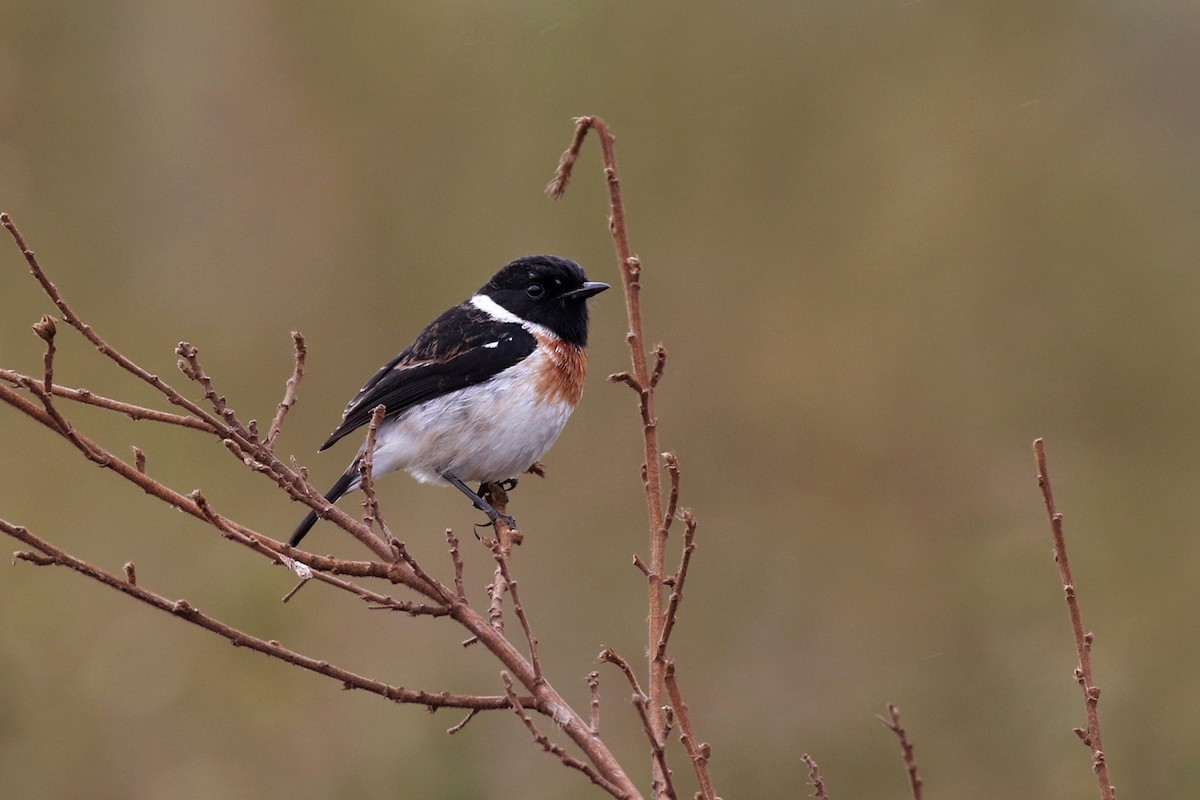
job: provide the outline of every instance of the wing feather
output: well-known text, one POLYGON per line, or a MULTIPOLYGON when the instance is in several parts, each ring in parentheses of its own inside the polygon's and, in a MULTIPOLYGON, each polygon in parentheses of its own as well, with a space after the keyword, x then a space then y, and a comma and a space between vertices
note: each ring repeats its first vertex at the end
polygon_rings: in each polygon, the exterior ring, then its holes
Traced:
POLYGON ((412 344, 372 376, 345 408, 342 422, 319 449, 325 450, 352 431, 368 423, 376 407, 382 404, 387 407, 387 418, 398 416, 414 406, 451 392, 486 381, 524 359, 537 347, 536 339, 518 323, 498 321, 472 305, 461 304, 447 311, 427 327, 412 344))

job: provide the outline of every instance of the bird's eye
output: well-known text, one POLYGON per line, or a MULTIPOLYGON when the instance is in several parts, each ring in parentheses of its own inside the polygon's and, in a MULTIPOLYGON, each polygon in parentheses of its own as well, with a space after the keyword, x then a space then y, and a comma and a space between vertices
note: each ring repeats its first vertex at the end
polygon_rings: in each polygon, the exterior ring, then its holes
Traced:
POLYGON ((528 296, 532 299, 536 300, 541 298, 545 293, 545 287, 540 283, 530 283, 526 290, 528 296))

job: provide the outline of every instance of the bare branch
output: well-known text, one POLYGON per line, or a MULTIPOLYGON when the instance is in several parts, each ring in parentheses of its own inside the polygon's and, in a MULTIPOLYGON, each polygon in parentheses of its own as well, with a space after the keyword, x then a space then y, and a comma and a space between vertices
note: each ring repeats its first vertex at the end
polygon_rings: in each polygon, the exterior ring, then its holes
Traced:
POLYGON ((101 466, 110 466, 111 458, 103 449, 95 445, 88 439, 77 432, 72 425, 62 414, 54 403, 50 394, 46 392, 43 383, 28 379, 21 384, 40 400, 44 411, 49 420, 49 426, 72 443, 91 460, 101 466))
POLYGON ((680 514, 685 524, 684 543, 681 555, 680 565, 671 582, 671 591, 658 646, 655 657, 657 661, 665 658, 668 642, 677 620, 678 610, 682 599, 685 582, 692 555, 695 549, 695 532, 698 524, 690 510, 686 509, 680 514))
POLYGON ((324 661, 308 657, 285 647, 278 642, 260 639, 219 621, 201 612, 185 600, 171 600, 147 590, 127 578, 123 579, 69 554, 34 535, 24 528, 0 519, 0 531, 41 552, 36 562, 63 566, 143 602, 223 637, 235 646, 247 648, 337 680, 347 689, 359 689, 376 694, 398 703, 418 704, 433 708, 450 707, 488 710, 510 707, 512 696, 483 696, 413 690, 392 686, 360 676, 324 661))
POLYGON ((600 704, 599 681, 599 673, 596 671, 591 671, 586 678, 587 684, 589 688, 591 699, 591 706, 590 727, 593 734, 599 734, 600 722, 600 704))
POLYGON ((656 387, 662 376, 665 368, 667 353, 664 345, 660 343, 654 346, 655 363, 650 381, 650 388, 656 387))
POLYGON ((629 682, 635 694, 644 697, 646 696, 641 688, 635 675, 629 663, 622 657, 610 648, 605 648, 597 657, 600 661, 613 664, 621 670, 629 682))
POLYGON ((643 387, 633 375, 626 371, 609 374, 607 381, 614 383, 624 383, 631 387, 636 392, 640 395, 646 391, 643 387))
MULTIPOLYGON (((1059 567, 1079 659, 1074 675, 1083 689, 1087 725, 1086 731, 1079 737, 1093 753, 1093 769, 1097 776, 1102 800, 1115 800, 1115 790, 1110 781, 1098 713, 1099 687, 1094 684, 1090 659, 1093 634, 1084 630, 1076 589, 1069 562, 1063 526, 1063 515, 1057 511, 1048 473, 1043 439, 1037 438, 1033 444, 1037 469, 1037 480, 1042 492, 1053 536, 1055 560, 1059 567)), ((1074 732, 1081 734, 1077 727, 1074 732)))
POLYGON ((878 720, 897 735, 902 751, 903 759, 908 772, 913 800, 921 800, 923 782, 919 775, 914 756, 914 748, 907 736, 907 732, 900 722, 900 714, 897 706, 890 703, 887 707, 889 718, 885 718, 880 715, 875 715, 878 720))
POLYGON ((678 459, 675 453, 665 451, 662 455, 670 480, 670 492, 668 497, 667 506, 663 516, 662 525, 668 532, 675 518, 679 500, 681 476, 678 459))
POLYGON ((528 646, 535 677, 539 681, 543 679, 541 663, 538 653, 538 640, 533 634, 518 593, 518 584, 511 576, 509 565, 509 553, 504 550, 499 540, 492 540, 492 551, 497 564, 498 577, 497 584, 502 580, 513 599, 513 608, 522 627, 528 646))
POLYGON ((581 147, 591 123, 592 118, 588 117, 575 118, 576 127, 572 142, 562 155, 554 177, 547 187, 546 191, 550 198, 556 200, 562 197, 570 180, 573 167, 579 155, 581 147))
POLYGON ((487 586, 489 600, 489 621, 493 628, 500 632, 504 632, 503 599, 509 588, 509 578, 501 562, 507 560, 513 546, 521 544, 522 535, 510 526, 504 515, 507 509, 508 495, 499 484, 487 484, 483 487, 486 501, 501 515, 495 523, 496 538, 492 540, 485 540, 497 561, 497 566, 492 583, 487 586))
POLYGON ((46 351, 44 357, 44 375, 43 386, 44 392, 48 395, 52 393, 53 381, 53 364, 55 352, 55 338, 56 328, 53 318, 48 315, 42 315, 38 323, 33 324, 33 330, 46 344, 46 351))
MULTIPOLYGON (((115 400, 95 394, 88 389, 73 389, 57 384, 50 386, 50 393, 54 396, 122 413, 135 420, 148 420, 177 425, 211 433, 213 429, 201 419, 159 411, 115 400)), ((0 368, 0 379, 24 387, 31 378, 15 371, 0 368)))
POLYGON ((479 713, 477 709, 471 709, 468 713, 461 721, 447 730, 447 734, 454 735, 460 731, 479 713))
MULTIPOLYGON (((666 665, 657 655, 665 624, 664 605, 664 579, 665 550, 668 530, 664 523, 662 492, 656 417, 654 411, 654 385, 661 374, 665 358, 665 349, 658 358, 653 372, 648 365, 640 301, 640 277, 642 266, 639 258, 631 253, 614 147, 615 138, 605 121, 597 116, 578 117, 572 141, 562 157, 547 191, 554 200, 562 196, 569 182, 572 170, 588 131, 594 128, 599 138, 610 205, 610 228, 621 274, 629 326, 627 338, 630 350, 632 371, 611 376, 609 380, 625 382, 639 394, 639 408, 643 423, 644 454, 643 473, 649 529, 649 556, 647 574, 648 611, 649 699, 648 709, 656 731, 664 727, 663 696, 666 665)), ((666 786, 666 777, 655 760, 654 784, 659 787, 666 786)))
POLYGON ((374 409, 368 426, 364 450, 359 462, 360 488, 364 496, 362 503, 364 509, 363 524, 370 530, 377 520, 385 541, 390 545, 395 539, 382 515, 374 488, 373 469, 373 460, 378 430, 386 414, 386 406, 381 404, 374 409))
POLYGON ((232 431, 236 432, 242 440, 257 445, 258 441, 257 436, 239 422, 235 412, 228 404, 225 396, 218 394, 212 381, 199 362, 198 348, 182 340, 177 346, 175 351, 181 358, 176 364, 184 376, 200 385, 206 398, 216 414, 222 418, 232 431))
POLYGON ((465 603, 467 601, 464 584, 463 573, 464 568, 460 551, 460 545, 459 541, 451 528, 446 528, 446 536, 449 548, 449 552, 454 570, 454 576, 455 594, 458 600, 465 603))
POLYGON ((33 251, 27 247, 21 234, 7 213, 0 213, 0 224, 7 229, 22 253, 31 272, 49 298, 61 312, 63 320, 76 329, 104 355, 112 360, 122 368, 158 390, 173 404, 181 406, 216 430, 229 432, 220 420, 212 416, 195 403, 185 398, 158 377, 148 372, 114 349, 78 317, 43 271, 33 251))
POLYGON ((665 666, 664 680, 680 729, 680 740, 688 754, 700 787, 698 796, 706 800, 718 800, 714 791, 708 769, 708 762, 711 754, 710 745, 697 741, 687 705, 684 701, 676 676, 676 670, 673 662, 667 661, 665 666))
POLYGON ((644 694, 635 693, 631 699, 643 726, 643 730, 650 745, 652 762, 655 766, 654 779, 654 793, 656 797, 678 798, 673 783, 673 774, 666 760, 665 741, 667 730, 659 731, 655 729, 655 723, 648 711, 648 699, 644 694))
POLYGON ((303 335, 298 331, 292 331, 291 335, 294 343, 294 366, 292 376, 286 381, 284 397, 278 405, 276 413, 270 425, 264 445, 269 449, 273 449, 285 416, 296 403, 298 386, 304 375, 307 350, 303 335))
POLYGON ((810 781, 813 786, 815 791, 813 796, 819 800, 829 800, 819 768, 816 762, 808 753, 804 753, 801 758, 809 768, 810 781))
POLYGON ((18 561, 25 561, 38 566, 51 566, 57 564, 55 558, 28 551, 15 551, 12 555, 12 562, 14 565, 18 561))
POLYGON ((557 756, 563 764, 584 773, 594 783, 612 795, 620 797, 625 796, 617 786, 603 777, 589 765, 569 754, 565 749, 551 741, 538 729, 532 718, 525 710, 525 704, 516 696, 512 679, 507 672, 502 671, 501 676, 510 706, 522 721, 534 739, 545 751, 557 756))

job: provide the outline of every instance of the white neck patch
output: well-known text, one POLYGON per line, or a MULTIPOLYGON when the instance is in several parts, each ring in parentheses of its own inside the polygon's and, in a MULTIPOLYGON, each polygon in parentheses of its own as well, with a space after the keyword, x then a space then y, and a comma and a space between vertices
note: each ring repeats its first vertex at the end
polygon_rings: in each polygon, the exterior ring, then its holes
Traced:
POLYGON ((550 330, 543 326, 524 319, 506 309, 484 294, 477 294, 470 299, 470 303, 496 321, 518 324, 531 333, 554 337, 550 330))

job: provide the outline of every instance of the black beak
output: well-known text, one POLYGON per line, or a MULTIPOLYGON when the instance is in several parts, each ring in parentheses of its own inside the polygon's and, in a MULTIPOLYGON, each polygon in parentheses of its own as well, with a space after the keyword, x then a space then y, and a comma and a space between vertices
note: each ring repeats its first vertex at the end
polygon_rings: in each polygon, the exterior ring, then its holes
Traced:
POLYGON ((562 294, 563 299, 570 300, 584 300, 610 288, 608 284, 602 282, 586 281, 581 288, 562 294))

